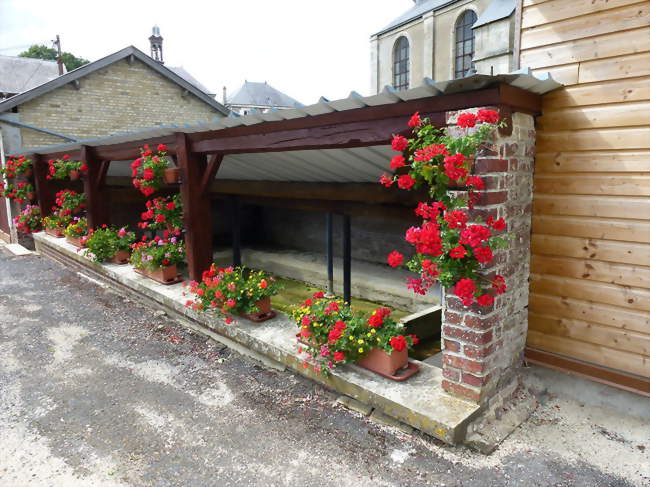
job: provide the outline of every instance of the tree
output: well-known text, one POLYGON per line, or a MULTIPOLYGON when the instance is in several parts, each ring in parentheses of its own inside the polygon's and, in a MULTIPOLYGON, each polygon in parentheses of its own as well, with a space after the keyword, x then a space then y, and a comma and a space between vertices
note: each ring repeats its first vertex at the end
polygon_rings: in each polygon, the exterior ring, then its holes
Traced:
MULTIPOLYGON (((57 50, 53 48, 49 48, 44 45, 32 45, 29 49, 19 54, 20 57, 24 57, 48 60, 57 60, 57 50)), ((62 52, 62 60, 68 71, 72 70, 89 63, 89 60, 79 57, 77 57, 68 52, 62 52)))

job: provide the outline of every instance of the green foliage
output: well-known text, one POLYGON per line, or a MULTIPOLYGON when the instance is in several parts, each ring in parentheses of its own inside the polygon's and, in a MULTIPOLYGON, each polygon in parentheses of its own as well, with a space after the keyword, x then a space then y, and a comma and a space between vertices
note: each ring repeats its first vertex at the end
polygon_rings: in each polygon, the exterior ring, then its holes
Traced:
POLYGON ((42 222, 44 228, 53 229, 59 228, 63 229, 69 224, 71 220, 71 216, 62 216, 56 213, 50 215, 43 218, 42 222))
POLYGON ((64 231, 64 236, 72 238, 78 238, 86 236, 88 233, 88 228, 87 219, 84 217, 81 218, 75 217, 72 222, 68 225, 64 231))
MULTIPOLYGON (((53 48, 50 48, 44 45, 32 45, 25 51, 19 54, 20 57, 24 57, 31 58, 57 61, 57 50, 53 48)), ((68 52, 62 52, 62 60, 68 72, 91 62, 89 60, 76 56, 68 52)))
POLYGON ((195 301, 188 304, 198 310, 220 309, 224 315, 234 312, 250 314, 260 311, 256 303, 263 299, 277 294, 281 289, 281 285, 272 277, 262 271, 258 271, 243 267, 217 268, 213 263, 211 268, 204 273, 202 281, 198 283, 194 282, 190 284, 190 291, 196 295, 195 301))
POLYGON ((146 240, 135 243, 132 247, 132 253, 130 261, 134 267, 140 269, 153 270, 172 265, 177 265, 183 262, 185 258, 185 251, 183 242, 175 237, 173 237, 169 240, 164 240, 156 237, 152 240, 146 240))
POLYGON ((136 240, 135 232, 128 232, 125 227, 118 229, 107 227, 102 227, 91 232, 90 236, 86 242, 88 248, 85 255, 96 262, 102 262, 111 258, 119 251, 129 251, 132 243, 136 240))

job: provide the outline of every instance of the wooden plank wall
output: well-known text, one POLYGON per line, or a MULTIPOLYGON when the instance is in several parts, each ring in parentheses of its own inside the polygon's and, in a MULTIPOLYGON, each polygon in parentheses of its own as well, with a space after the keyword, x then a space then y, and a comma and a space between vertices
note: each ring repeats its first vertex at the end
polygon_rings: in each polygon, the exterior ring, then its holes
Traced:
POLYGON ((572 358, 644 377, 650 377, 650 0, 523 0, 520 64, 537 72, 549 72, 566 87, 544 96, 543 115, 539 118, 535 178, 528 346, 572 358))

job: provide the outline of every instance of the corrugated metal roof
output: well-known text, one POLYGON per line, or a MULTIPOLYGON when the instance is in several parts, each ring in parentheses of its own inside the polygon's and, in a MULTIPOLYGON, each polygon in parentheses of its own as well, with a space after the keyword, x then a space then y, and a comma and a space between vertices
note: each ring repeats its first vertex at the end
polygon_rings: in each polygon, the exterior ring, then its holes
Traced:
MULTIPOLYGON (((255 114, 238 117, 219 118, 193 125, 175 125, 151 128, 133 132, 30 150, 29 152, 46 153, 78 150, 81 145, 102 146, 172 135, 177 132, 191 133, 220 130, 239 125, 253 125, 270 121, 307 117, 322 113, 398 103, 411 100, 454 93, 468 92, 503 83, 538 94, 544 94, 562 86, 548 75, 535 77, 526 69, 518 72, 502 75, 474 75, 466 78, 441 82, 425 79, 420 86, 404 91, 396 91, 388 86, 380 94, 364 97, 353 91, 346 99, 330 101, 323 98, 316 104, 310 106, 277 111, 266 114, 255 114)), ((226 155, 219 171, 218 178, 296 181, 374 182, 382 171, 387 170, 390 151, 388 147, 374 146, 348 149, 333 149, 226 155)), ((119 165, 111 165, 111 174, 128 169, 119 169, 119 165)))
POLYGON ((227 100, 227 105, 257 106, 262 107, 298 107, 303 106, 301 103, 273 87, 266 82, 253 82, 245 81, 243 85, 231 96, 227 100))
POLYGON ((12 56, 8 56, 0 55, 0 93, 8 93, 15 94, 24 92, 58 77, 58 66, 56 61, 45 60, 12 56))

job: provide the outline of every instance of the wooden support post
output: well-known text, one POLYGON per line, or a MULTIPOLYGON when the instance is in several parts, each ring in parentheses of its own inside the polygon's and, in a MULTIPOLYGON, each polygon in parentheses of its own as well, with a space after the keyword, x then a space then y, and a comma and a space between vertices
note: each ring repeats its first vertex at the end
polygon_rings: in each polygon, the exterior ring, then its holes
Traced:
POLYGON ((181 171, 181 179, 180 190, 183 206, 183 213, 186 233, 185 238, 186 252, 189 275, 190 279, 198 281, 202 280, 202 273, 210 268, 213 256, 212 241, 213 236, 211 204, 208 195, 202 191, 202 183, 207 167, 207 156, 191 152, 189 140, 185 133, 175 133, 178 165, 181 171))
POLYGON ((33 164, 33 168, 35 187, 37 193, 38 203, 42 216, 49 216, 52 212, 52 207, 55 202, 55 198, 53 194, 47 177, 49 173, 48 165, 43 156, 34 153, 31 157, 33 164))
POLYGON ((343 298, 346 303, 351 303, 351 217, 348 215, 344 215, 343 218, 343 282, 343 298))
POLYGON ((101 188, 103 177, 108 169, 107 161, 101 161, 96 158, 92 148, 88 146, 81 146, 80 154, 80 158, 83 164, 87 166, 87 173, 83 179, 85 193, 87 201, 87 216, 89 228, 95 229, 104 224, 109 224, 107 192, 101 188))
POLYGON ((201 191, 207 194, 210 190, 211 185, 220 167, 223 160, 224 156, 223 154, 216 154, 209 157, 206 171, 203 178, 201 186, 201 191))
POLYGON ((333 249, 333 213, 329 211, 326 215, 326 249, 327 271, 327 294, 330 298, 334 296, 333 249))
POLYGON ((241 266, 241 214, 239 197, 235 195, 228 198, 231 209, 232 233, 232 246, 233 266, 241 266))

